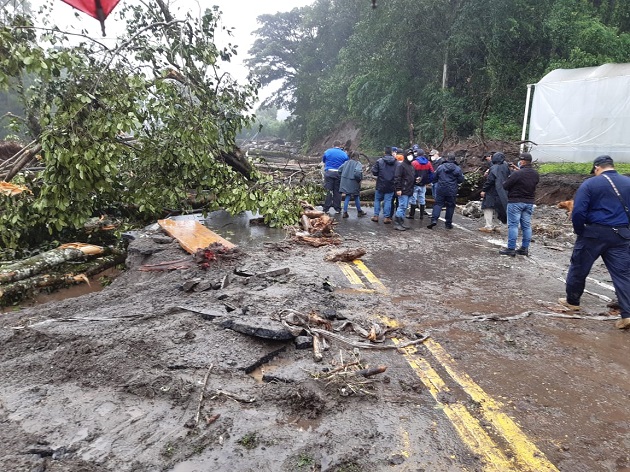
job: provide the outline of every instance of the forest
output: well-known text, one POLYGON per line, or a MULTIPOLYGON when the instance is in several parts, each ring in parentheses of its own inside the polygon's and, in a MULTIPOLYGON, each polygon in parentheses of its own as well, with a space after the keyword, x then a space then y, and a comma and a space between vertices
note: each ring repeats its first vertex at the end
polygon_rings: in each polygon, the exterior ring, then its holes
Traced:
POLYGON ((343 122, 352 121, 362 131, 364 145, 380 150, 384 143, 430 143, 436 146, 445 141, 470 138, 516 140, 520 138, 527 84, 535 83, 547 73, 558 68, 575 68, 630 61, 630 2, 609 0, 382 0, 373 9, 367 0, 317 0, 310 6, 259 17, 260 27, 248 63, 254 77, 264 85, 279 81, 282 85, 266 104, 285 108, 291 111, 290 125, 294 136, 303 140, 305 149, 343 122))

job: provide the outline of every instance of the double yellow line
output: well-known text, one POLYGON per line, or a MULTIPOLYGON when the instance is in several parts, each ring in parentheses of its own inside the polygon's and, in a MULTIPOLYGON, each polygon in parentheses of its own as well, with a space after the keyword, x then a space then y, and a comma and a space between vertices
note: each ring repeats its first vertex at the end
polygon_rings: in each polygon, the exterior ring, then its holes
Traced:
MULTIPOLYGON (((401 348, 404 358, 427 388, 436 402, 451 422, 465 445, 483 461, 483 470, 490 472, 549 472, 558 470, 523 432, 515 422, 503 412, 504 406, 492 398, 463 371, 441 345, 429 338, 424 344, 434 360, 442 367, 451 379, 466 393, 476 406, 474 416, 462 403, 443 403, 440 399, 443 393, 449 392, 449 387, 427 360, 421 356, 415 346, 401 348), (479 421, 478 416, 484 420, 484 425, 479 421)), ((388 294, 387 288, 361 261, 355 260, 352 265, 344 263, 339 264, 342 271, 352 285, 361 287, 365 290, 388 294), (357 270, 364 279, 371 285, 373 289, 367 289, 361 278, 353 269, 357 270)), ((382 321, 393 327, 399 326, 396 320, 381 317, 382 321)), ((400 344, 404 339, 393 339, 394 343, 400 344)))

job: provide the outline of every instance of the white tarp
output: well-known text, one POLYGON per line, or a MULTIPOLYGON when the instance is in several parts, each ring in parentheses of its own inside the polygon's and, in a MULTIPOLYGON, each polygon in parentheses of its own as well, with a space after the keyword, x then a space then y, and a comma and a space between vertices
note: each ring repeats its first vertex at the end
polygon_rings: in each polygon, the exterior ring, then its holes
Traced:
POLYGON ((576 69, 559 69, 552 71, 535 84, 530 118, 528 139, 536 143, 531 150, 533 157, 542 162, 589 162, 599 155, 608 154, 617 162, 630 162, 630 64, 606 64, 601 66, 576 69))

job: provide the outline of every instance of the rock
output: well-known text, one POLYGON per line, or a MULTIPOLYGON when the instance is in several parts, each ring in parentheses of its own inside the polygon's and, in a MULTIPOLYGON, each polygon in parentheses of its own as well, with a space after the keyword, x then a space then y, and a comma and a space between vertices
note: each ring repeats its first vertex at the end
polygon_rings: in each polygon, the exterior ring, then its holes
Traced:
POLYGON ((293 334, 283 325, 279 322, 266 318, 260 318, 250 317, 246 319, 227 319, 220 322, 219 325, 224 328, 233 330, 238 332, 244 334, 260 338, 279 341, 280 340, 289 340, 294 339, 293 334))
POLYGON ((311 349, 313 344, 313 340, 312 336, 297 336, 294 341, 296 349, 311 349))
POLYGON ((462 210, 462 215, 467 217, 474 218, 481 218, 483 215, 483 211, 481 208, 481 201, 469 201, 462 210))

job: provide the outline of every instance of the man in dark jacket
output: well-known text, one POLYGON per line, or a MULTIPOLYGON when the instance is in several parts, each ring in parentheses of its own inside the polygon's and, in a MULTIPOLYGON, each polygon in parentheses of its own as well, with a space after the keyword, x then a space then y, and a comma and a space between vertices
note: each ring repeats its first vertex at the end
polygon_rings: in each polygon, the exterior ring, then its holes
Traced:
POLYGON ((379 216, 382 202, 383 206, 384 224, 390 224, 392 221, 390 216, 392 212, 391 206, 395 188, 394 183, 395 172, 396 166, 401 165, 392 154, 392 148, 387 146, 383 157, 378 159, 372 168, 372 174, 377 177, 375 190, 374 215, 371 220, 375 222, 379 222, 379 216))
POLYGON ((341 213, 340 177, 338 171, 340 166, 350 158, 343 149, 340 141, 336 140, 333 144, 333 147, 326 150, 322 157, 322 161, 324 164, 324 186, 327 191, 325 201, 323 207, 323 211, 327 213, 332 206, 336 213, 341 213))
POLYGON ((507 206, 508 202, 507 191, 503 188, 503 184, 511 173, 508 165, 505 161, 505 156, 502 152, 497 152, 492 155, 491 160, 492 164, 489 170, 480 195, 482 199, 481 207, 483 211, 485 222, 485 226, 478 230, 488 233, 498 230, 493 224, 493 219, 495 212, 498 219, 503 223, 507 223, 507 206))
POLYGON ((630 329, 630 179, 615 172, 613 159, 605 154, 595 159, 592 172, 596 176, 583 182, 575 194, 572 220, 574 231, 577 235, 566 280, 566 297, 558 302, 571 309, 579 310, 580 299, 584 291, 586 279, 595 260, 601 256, 610 274, 616 292, 621 313, 621 319, 616 322, 615 326, 620 329, 630 329))
POLYGON ((413 151, 410 150, 401 164, 396 167, 395 174, 395 186, 396 194, 398 197, 398 205, 395 217, 395 229, 401 231, 407 230, 408 228, 404 226, 404 219, 406 210, 408 206, 410 197, 412 197, 414 192, 415 174, 415 170, 412 164, 414 157, 413 151))
POLYGON ((449 153, 445 162, 437 167, 435 173, 434 182, 438 184, 438 188, 435 197, 435 201, 432 212, 431 221, 427 228, 431 229, 436 225, 441 213, 442 208, 446 203, 445 222, 446 229, 453 229, 452 220, 455 208, 457 194, 459 186, 464 180, 464 175, 457 163, 454 154, 449 153))
POLYGON ((414 187, 414 193, 409 202, 410 203, 410 207, 408 219, 414 219, 416 208, 420 207, 420 219, 424 219, 426 199, 426 186, 433 182, 434 173, 433 166, 426 157, 424 152, 419 146, 417 150, 413 149, 415 158, 412 164, 415 170, 415 175, 416 179, 414 187))
POLYGON ((518 170, 512 173, 503 184, 504 189, 507 190, 508 201, 507 208, 508 238, 507 247, 503 248, 499 251, 501 255, 508 255, 514 257, 516 254, 528 256, 528 250, 532 235, 531 222, 535 198, 535 191, 539 181, 539 174, 532 166, 532 157, 530 153, 521 153, 519 157, 518 170), (522 243, 520 248, 516 250, 516 242, 518 235, 519 223, 522 231, 522 243))

